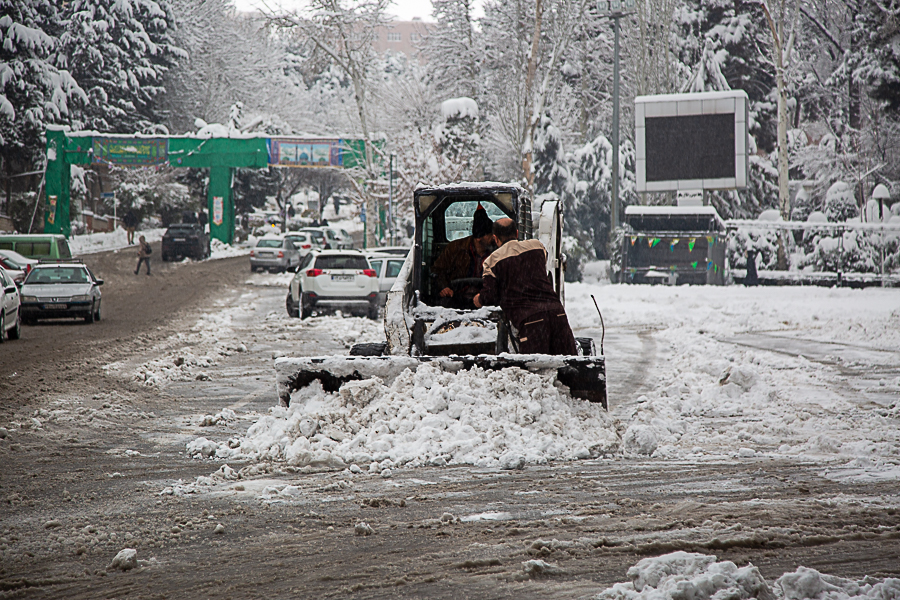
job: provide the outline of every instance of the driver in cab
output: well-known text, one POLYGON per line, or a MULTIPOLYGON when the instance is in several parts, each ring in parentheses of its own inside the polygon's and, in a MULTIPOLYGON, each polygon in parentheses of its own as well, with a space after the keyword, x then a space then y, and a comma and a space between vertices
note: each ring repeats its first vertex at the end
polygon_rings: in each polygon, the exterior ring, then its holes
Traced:
POLYGON ((467 279, 478 280, 482 277, 484 260, 494 251, 492 228, 493 223, 483 206, 479 204, 473 216, 472 235, 450 242, 434 264, 433 271, 436 276, 436 285, 443 305, 462 309, 474 309, 473 299, 480 289, 480 281, 453 285, 454 281, 467 279))

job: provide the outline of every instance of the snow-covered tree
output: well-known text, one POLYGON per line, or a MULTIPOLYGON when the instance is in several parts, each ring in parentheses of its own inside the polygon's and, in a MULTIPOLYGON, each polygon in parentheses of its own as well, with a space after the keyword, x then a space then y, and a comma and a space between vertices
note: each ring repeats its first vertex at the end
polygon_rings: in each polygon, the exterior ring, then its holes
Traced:
POLYGON ((60 37, 61 49, 59 63, 68 68, 90 99, 79 112, 79 117, 85 127, 102 131, 126 133, 143 130, 161 122, 162 118, 155 102, 165 90, 162 85, 165 73, 183 53, 173 42, 174 15, 167 0, 72 0, 64 5, 65 31, 60 37))
POLYGON ((50 0, 0 0, 0 153, 5 171, 24 171, 30 169, 39 159, 44 150, 43 133, 48 124, 70 124, 73 111, 88 99, 68 70, 57 67, 58 35, 62 26, 57 3, 50 0), (9 168, 12 163, 16 169, 9 168))
POLYGON ((428 69, 431 82, 439 94, 445 97, 467 97, 475 99, 479 97, 481 54, 473 16, 474 0, 432 0, 433 16, 437 24, 427 35, 425 42, 425 50, 428 57, 428 69))

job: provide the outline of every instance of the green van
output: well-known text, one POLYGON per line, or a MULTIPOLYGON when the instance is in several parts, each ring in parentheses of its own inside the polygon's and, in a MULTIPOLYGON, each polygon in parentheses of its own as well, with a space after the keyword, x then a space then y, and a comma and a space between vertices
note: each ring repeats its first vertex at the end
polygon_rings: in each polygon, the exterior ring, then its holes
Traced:
POLYGON ((28 258, 53 260, 71 258, 71 252, 65 236, 58 234, 0 234, 0 250, 12 250, 28 258))

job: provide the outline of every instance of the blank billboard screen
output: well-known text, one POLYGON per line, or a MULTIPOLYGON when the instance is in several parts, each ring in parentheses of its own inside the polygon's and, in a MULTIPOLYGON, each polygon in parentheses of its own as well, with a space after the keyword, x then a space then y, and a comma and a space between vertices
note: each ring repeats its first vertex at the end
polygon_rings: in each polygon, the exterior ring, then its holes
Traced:
POLYGON ((650 182, 697 179, 735 178, 735 113, 660 117, 647 117, 645 121, 646 159, 646 181, 650 182))

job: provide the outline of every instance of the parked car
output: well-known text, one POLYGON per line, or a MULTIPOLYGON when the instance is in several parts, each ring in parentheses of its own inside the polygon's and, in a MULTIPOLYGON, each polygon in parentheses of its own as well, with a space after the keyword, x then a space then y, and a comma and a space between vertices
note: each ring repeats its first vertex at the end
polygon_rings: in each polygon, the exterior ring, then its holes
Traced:
POLYGON ((268 270, 274 273, 292 270, 300 264, 301 258, 300 252, 290 240, 280 236, 267 236, 258 240, 256 247, 250 251, 250 268, 254 273, 257 269, 268 270))
POLYGON ((0 261, 7 259, 10 263, 16 265, 26 272, 30 270, 31 266, 38 264, 40 260, 26 257, 19 253, 13 250, 0 249, 0 261))
POLYGON ((19 339, 21 334, 21 319, 20 296, 19 288, 6 271, 0 266, 0 344, 7 338, 12 340, 19 339))
POLYGON ((0 250, 12 250, 28 258, 37 259, 67 259, 71 257, 71 252, 65 236, 58 234, 0 234, 0 250))
POLYGON ((378 315, 378 278, 365 256, 357 251, 324 250, 312 252, 305 257, 290 284, 286 300, 286 310, 291 317, 307 318, 314 313, 341 311, 377 319, 378 315))
POLYGON ((171 224, 163 236, 161 246, 161 256, 163 261, 177 260, 186 257, 198 260, 209 257, 211 253, 209 234, 205 232, 205 227, 197 223, 171 224))
POLYGON ((320 246, 316 245, 310 234, 306 232, 291 232, 284 235, 284 239, 291 241, 300 253, 301 257, 303 257, 311 251, 315 249, 322 249, 320 246))
POLYGON ((345 230, 329 226, 323 226, 322 228, 325 232, 328 239, 333 248, 342 249, 352 249, 354 246, 352 235, 345 230))
POLYGON ((314 227, 301 228, 299 231, 310 234, 315 243, 321 248, 327 250, 334 249, 331 243, 333 238, 330 239, 322 228, 314 227))
POLYGON ((0 250, 0 267, 4 268, 17 285, 21 285, 27 273, 33 265, 38 263, 38 260, 27 258, 11 250, 0 250))
POLYGON ((33 267, 26 277, 21 289, 21 301, 22 323, 31 324, 40 319, 57 318, 83 318, 88 324, 101 319, 101 293, 99 289, 104 280, 97 278, 85 264, 78 260, 43 262, 33 267))
POLYGON ((405 257, 394 254, 389 254, 374 252, 366 252, 365 254, 371 267, 376 273, 379 283, 379 293, 378 302, 379 306, 384 306, 387 298, 387 293, 391 288, 396 280, 405 261, 405 257))

